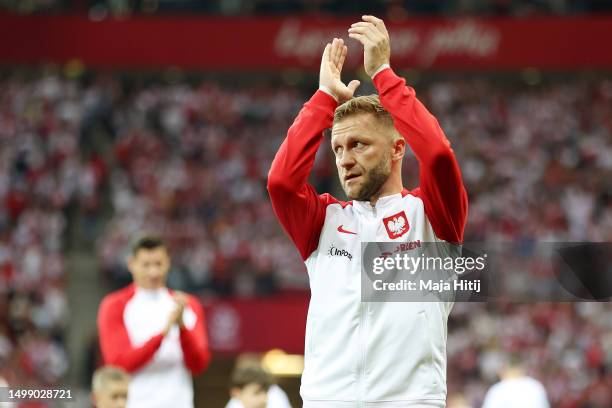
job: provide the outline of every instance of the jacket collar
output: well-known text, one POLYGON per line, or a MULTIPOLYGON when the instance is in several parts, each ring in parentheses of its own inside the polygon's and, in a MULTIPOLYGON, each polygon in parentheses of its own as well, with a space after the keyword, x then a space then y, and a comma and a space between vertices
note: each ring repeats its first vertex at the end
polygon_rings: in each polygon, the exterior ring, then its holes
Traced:
POLYGON ((135 289, 135 296, 143 299, 152 300, 156 300, 168 295, 169 290, 165 287, 151 290, 152 289, 145 289, 134 285, 135 289))
POLYGON ((378 214, 393 206, 406 194, 403 193, 407 190, 402 191, 402 192, 381 197, 377 201, 374 207, 369 201, 358 201, 354 200, 353 203, 354 207, 360 212, 373 213, 375 210, 378 214))

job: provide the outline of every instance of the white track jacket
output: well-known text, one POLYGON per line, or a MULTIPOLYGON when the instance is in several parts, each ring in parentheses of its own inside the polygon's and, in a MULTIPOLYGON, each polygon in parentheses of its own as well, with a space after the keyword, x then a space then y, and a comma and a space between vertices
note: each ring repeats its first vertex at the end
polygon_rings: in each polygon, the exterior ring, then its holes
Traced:
POLYGON ((360 294, 361 277, 360 252, 361 242, 462 242, 467 213, 467 196, 453 151, 437 121, 417 99, 414 91, 388 67, 373 78, 383 106, 393 117, 395 128, 403 135, 420 163, 420 188, 380 198, 374 207, 368 202, 342 202, 327 194, 319 195, 307 181, 325 130, 331 127, 337 103, 331 96, 320 90, 306 103, 292 125, 273 162, 269 173, 268 188, 275 213, 304 260, 309 274, 311 293, 305 340, 305 365, 300 392, 306 408, 409 407, 444 407, 446 396, 446 342, 447 318, 453 303, 436 302, 362 302, 360 294))

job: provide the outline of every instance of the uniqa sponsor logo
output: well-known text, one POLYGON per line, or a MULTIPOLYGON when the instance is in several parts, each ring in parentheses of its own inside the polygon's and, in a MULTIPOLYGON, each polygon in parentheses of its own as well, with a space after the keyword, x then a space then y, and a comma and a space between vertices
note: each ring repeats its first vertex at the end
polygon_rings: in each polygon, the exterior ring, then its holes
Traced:
POLYGON ((328 251, 328 255, 333 256, 341 256, 346 257, 350 260, 352 260, 352 254, 344 249, 341 249, 337 248, 332 244, 329 249, 328 251))

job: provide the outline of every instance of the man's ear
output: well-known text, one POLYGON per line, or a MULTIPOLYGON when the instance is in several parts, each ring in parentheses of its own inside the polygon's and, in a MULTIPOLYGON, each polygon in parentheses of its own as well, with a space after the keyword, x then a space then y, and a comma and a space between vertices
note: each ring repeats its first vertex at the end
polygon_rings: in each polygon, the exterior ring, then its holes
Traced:
POLYGON ((406 142, 403 137, 399 137, 394 140, 393 143, 392 161, 395 161, 402 160, 405 154, 406 148, 406 142))
POLYGON ((131 275, 133 275, 134 267, 136 260, 134 255, 132 254, 130 254, 127 260, 127 268, 131 275))

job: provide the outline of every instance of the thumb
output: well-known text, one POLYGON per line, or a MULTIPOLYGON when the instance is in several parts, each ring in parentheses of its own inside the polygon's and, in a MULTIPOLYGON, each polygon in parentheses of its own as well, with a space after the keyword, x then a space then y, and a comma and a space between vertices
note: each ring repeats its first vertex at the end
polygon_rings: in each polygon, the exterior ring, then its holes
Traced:
POLYGON ((329 58, 331 48, 331 44, 329 42, 325 47, 323 52, 322 59, 322 64, 329 61, 330 56, 329 58))
POLYGON ((360 81, 358 80, 352 80, 347 86, 347 87, 351 92, 351 94, 355 94, 354 93, 359 86, 360 85, 360 81))

